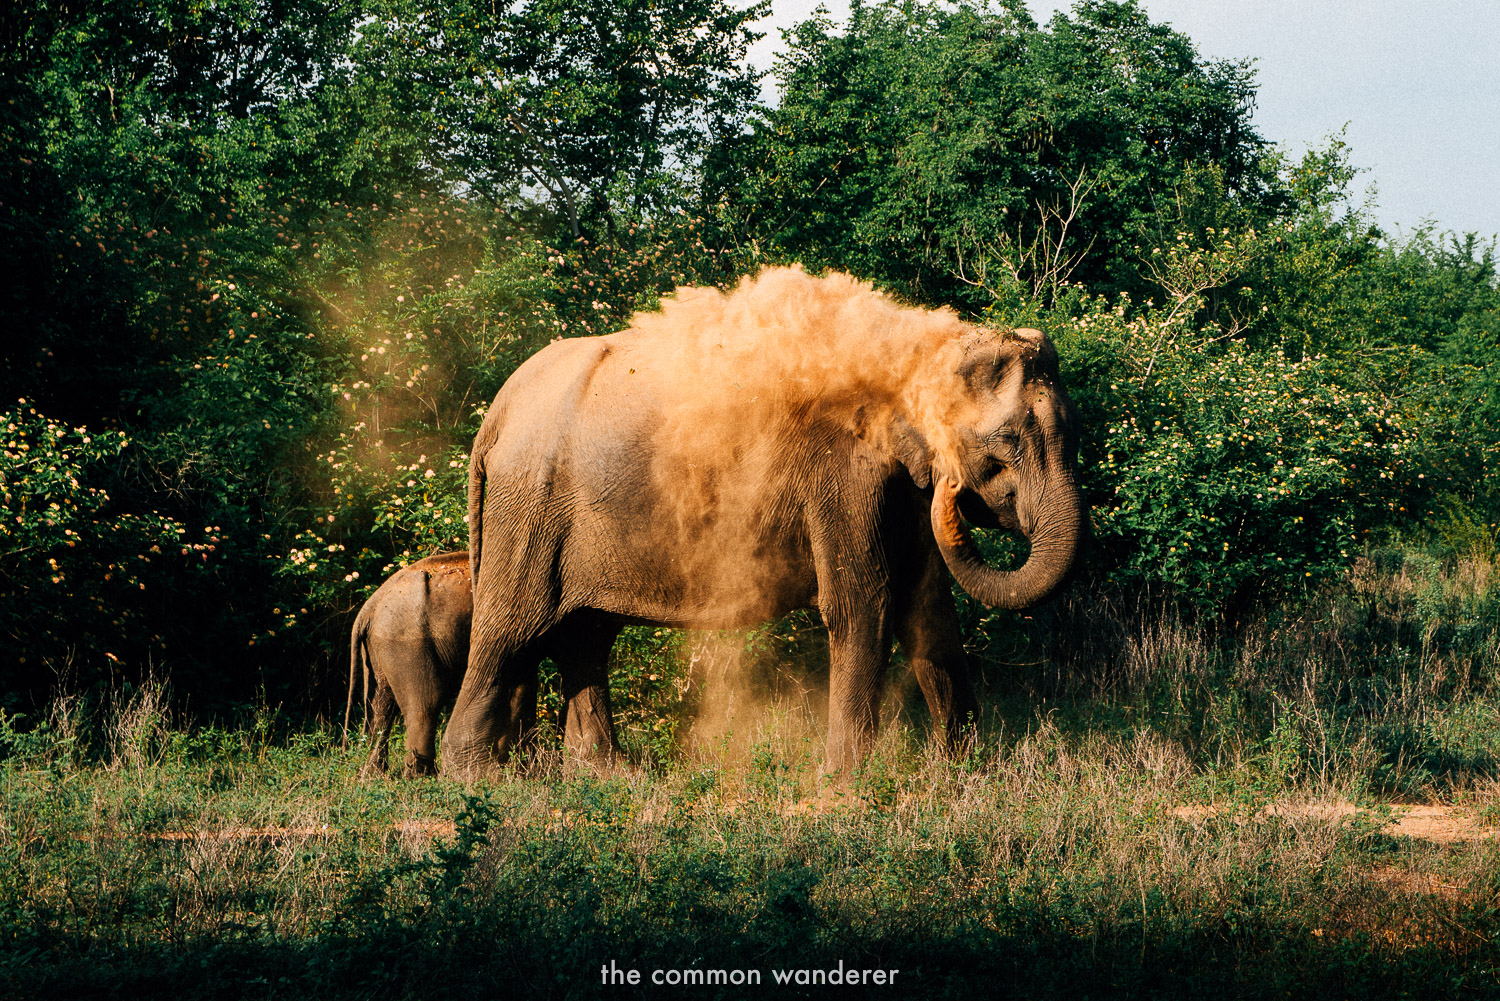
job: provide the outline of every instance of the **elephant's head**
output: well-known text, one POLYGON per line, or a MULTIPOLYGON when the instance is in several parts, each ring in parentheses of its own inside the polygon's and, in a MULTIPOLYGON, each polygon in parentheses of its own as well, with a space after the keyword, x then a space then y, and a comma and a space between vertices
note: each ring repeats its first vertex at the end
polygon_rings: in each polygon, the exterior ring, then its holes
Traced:
POLYGON ((1042 600, 1063 581, 1079 551, 1085 516, 1076 467, 1078 437, 1073 405, 1061 385, 1055 351, 1040 331, 1022 327, 1008 338, 987 336, 966 338, 957 367, 946 379, 962 398, 951 402, 941 435, 947 446, 934 450, 916 427, 898 427, 897 451, 919 486, 934 486, 930 517, 937 544, 952 574, 967 593, 990 607, 1021 609, 1042 600), (982 560, 962 521, 1020 531, 1032 542, 1028 562, 1014 572, 995 569, 982 560))

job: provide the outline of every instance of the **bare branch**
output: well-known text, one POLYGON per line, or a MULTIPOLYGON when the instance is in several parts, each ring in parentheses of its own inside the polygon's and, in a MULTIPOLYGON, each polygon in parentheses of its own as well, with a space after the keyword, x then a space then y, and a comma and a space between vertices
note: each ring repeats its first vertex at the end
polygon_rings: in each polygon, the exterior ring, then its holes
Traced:
POLYGON ((1088 245, 1076 251, 1070 249, 1070 233, 1097 181, 1089 179, 1086 168, 1081 168, 1076 178, 1067 184, 1066 204, 1060 199, 1050 203, 1036 202, 1039 221, 1029 240, 1025 239, 1023 223, 1017 222, 1014 237, 1004 232, 994 244, 978 243, 973 261, 966 266, 961 246, 956 252, 958 266, 953 275, 966 284, 983 289, 996 299, 1004 298, 1002 292, 989 283, 991 262, 998 262, 1009 276, 1009 288, 1024 290, 1031 298, 1051 302, 1092 248, 1098 235, 1089 240, 1088 245))

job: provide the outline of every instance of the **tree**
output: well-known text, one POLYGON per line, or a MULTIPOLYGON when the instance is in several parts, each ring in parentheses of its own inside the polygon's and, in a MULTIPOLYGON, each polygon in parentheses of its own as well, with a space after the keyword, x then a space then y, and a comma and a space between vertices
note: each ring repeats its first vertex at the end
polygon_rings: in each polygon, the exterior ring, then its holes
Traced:
POLYGON ((739 146, 732 169, 745 180, 721 179, 743 232, 785 255, 851 270, 927 301, 960 304, 971 309, 1073 280, 1103 292, 1144 288, 1133 251, 1182 177, 1195 165, 1215 165, 1233 196, 1268 212, 1277 202, 1275 179, 1262 163, 1266 145, 1250 124, 1254 90, 1247 64, 1200 60, 1187 37, 1151 21, 1135 2, 1088 0, 1041 30, 1018 1, 953 6, 893 1, 854 7, 847 31, 837 34, 827 19, 805 21, 790 34, 791 49, 779 67, 783 102, 757 120, 753 138, 739 146))
POLYGON ((316 240, 300 241, 307 220, 327 216, 333 199, 370 191, 396 170, 359 138, 370 131, 369 116, 341 114, 360 5, 319 0, 202 4, 157 0, 136 4, 78 5, 42 0, 7 22, 0 44, 0 141, 9 153, 0 164, 0 251, 13 265, 0 274, 0 306, 9 335, 0 342, 0 391, 26 399, 42 425, 67 428, 82 442, 121 441, 109 451, 71 446, 48 467, 69 471, 65 478, 40 479, 34 462, 16 467, 27 488, 6 490, 7 544, 46 553, 65 524, 73 533, 53 558, 66 572, 8 578, 1 617, 27 619, 46 606, 59 641, 13 652, 30 660, 6 690, 36 694, 42 658, 78 656, 79 682, 169 663, 179 683, 202 694, 249 695, 248 639, 277 600, 264 553, 297 502, 283 459, 324 418, 326 356, 307 336, 309 315, 291 280, 298 259, 317 256, 316 240), (87 484, 89 502, 73 504, 83 522, 31 517, 31 511, 70 506, 61 485, 87 484), (140 526, 163 526, 213 550, 179 552, 162 532, 140 526), (191 576, 172 566, 178 557, 195 561, 191 576))
POLYGON ((767 12, 768 1, 739 10, 723 0, 545 0, 503 4, 465 0, 440 5, 392 3, 366 32, 367 65, 413 89, 413 102, 439 120, 431 155, 460 186, 497 207, 516 208, 533 192, 547 205, 568 237, 614 238, 640 222, 690 202, 702 152, 722 136, 738 131, 756 95, 756 76, 742 65, 749 44, 759 37, 746 26, 767 12))
POLYGON ((44 696, 51 662, 77 651, 80 683, 159 665, 201 706, 248 697, 257 678, 277 697, 304 697, 318 675, 304 666, 265 671, 266 657, 302 666, 348 635, 342 616, 392 563, 461 541, 462 457, 476 409, 527 354, 557 335, 605 330, 686 272, 693 225, 676 211, 693 202, 701 151, 742 121, 755 77, 737 65, 758 10, 737 11, 716 0, 610 5, 594 0, 445 5, 394 0, 230 0, 212 5, 173 0, 88 5, 42 0, 0 25, 0 250, 13 265, 0 272, 0 391, 28 402, 12 423, 64 428, 79 441, 122 443, 109 449, 13 447, 6 459, 3 551, 56 559, 0 580, 0 627, 28 621, 41 602, 57 612, 43 639, 14 642, 4 689, 44 696))

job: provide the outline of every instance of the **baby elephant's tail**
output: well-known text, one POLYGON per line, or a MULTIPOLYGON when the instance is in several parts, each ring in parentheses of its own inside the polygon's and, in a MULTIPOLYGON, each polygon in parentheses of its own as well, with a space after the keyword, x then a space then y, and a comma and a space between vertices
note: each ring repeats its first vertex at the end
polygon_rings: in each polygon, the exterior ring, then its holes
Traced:
POLYGON ((345 714, 343 724, 343 746, 347 748, 349 737, 349 725, 352 708, 353 695, 357 676, 363 681, 363 692, 362 699, 366 715, 368 715, 368 702, 370 683, 370 667, 367 640, 369 621, 369 605, 366 604, 357 616, 351 631, 350 652, 350 664, 345 714))

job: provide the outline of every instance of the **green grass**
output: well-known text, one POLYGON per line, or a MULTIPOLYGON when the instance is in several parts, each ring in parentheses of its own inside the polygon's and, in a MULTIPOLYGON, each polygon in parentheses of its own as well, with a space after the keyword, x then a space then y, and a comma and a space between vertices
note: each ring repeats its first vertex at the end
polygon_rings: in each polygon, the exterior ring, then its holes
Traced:
POLYGON ((855 776, 821 775, 815 642, 800 654, 783 636, 758 630, 745 643, 651 636, 618 656, 616 684, 641 675, 675 702, 621 701, 634 764, 602 777, 563 762, 554 747, 493 783, 356 779, 366 748, 325 727, 259 708, 235 727, 195 726, 174 716, 161 686, 56 702, 45 725, 0 719, 0 997, 411 998, 443 995, 516 997, 834 995, 1051 998, 1500 996, 1500 840, 1478 836, 1500 817, 1500 689, 1495 686, 1495 604, 1484 564, 1407 561, 1361 567, 1348 584, 1230 633, 1156 610, 1105 600, 1063 602, 1012 629, 1010 648, 976 646, 989 709, 969 752, 955 761, 931 753, 913 685, 898 664, 888 687, 887 724, 869 764, 855 776), (1408 803, 1456 804, 1477 836, 1450 842, 1403 836, 1392 823, 1408 803), (777 985, 773 971, 834 969, 900 970, 893 988, 777 985), (651 985, 652 971, 760 971, 760 986, 651 985), (637 987, 601 985, 600 966, 611 963, 644 979, 637 987), (699 689, 704 676, 746 693, 740 702, 699 689))
MULTIPOLYGON (((902 996, 1135 997, 1210 995, 1457 996, 1496 989, 1500 848, 1484 840, 1443 846, 1388 835, 1377 810, 1346 820, 1265 814, 1266 802, 1349 797, 1350 788, 1313 781, 1268 782, 1256 758, 1217 769, 1195 766, 1180 744, 1145 729, 1088 732, 1044 717, 956 763, 929 756, 910 731, 891 727, 867 770, 843 783, 820 779, 801 733, 762 733, 743 762, 715 762, 708 753, 665 769, 593 777, 548 759, 499 782, 468 788, 447 781, 357 782, 360 748, 341 750, 325 730, 258 739, 253 731, 121 731, 95 762, 70 761, 63 737, 10 754, 0 771, 5 859, 0 868, 0 982, 9 996, 428 997, 440 992, 533 997, 592 997, 621 991, 599 984, 601 963, 635 970, 761 970, 761 988, 651 988, 726 996, 775 989, 773 969, 896 968, 902 996), (456 833, 403 833, 398 821, 452 819, 456 833), (1213 802, 1217 811, 1179 817, 1173 807, 1213 802), (1434 893, 1414 880, 1425 873, 1452 892, 1434 893)), ((1493 794, 1476 791, 1475 808, 1489 808, 1493 794)))

